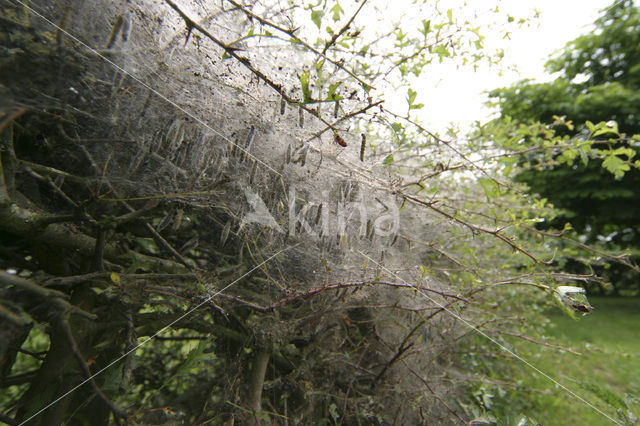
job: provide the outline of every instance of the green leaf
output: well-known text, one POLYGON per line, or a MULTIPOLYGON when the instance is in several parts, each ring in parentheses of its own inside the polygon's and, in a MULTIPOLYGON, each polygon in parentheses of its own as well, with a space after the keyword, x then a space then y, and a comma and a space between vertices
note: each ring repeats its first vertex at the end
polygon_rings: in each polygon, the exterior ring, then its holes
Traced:
POLYGON ((493 179, 487 178, 480 178, 479 181, 483 188, 485 193, 488 198, 494 198, 500 195, 500 191, 499 186, 493 179))
POLYGON ((618 395, 610 390, 591 381, 578 381, 578 384, 583 387, 583 388, 592 392, 599 398, 614 408, 623 411, 626 415, 626 409, 627 407, 624 400, 618 395))
POLYGON ((330 84, 328 92, 327 100, 338 100, 342 97, 338 96, 337 95, 337 98, 335 93, 337 89, 342 83, 342 81, 331 84, 330 84))
POLYGON ((407 99, 409 104, 411 105, 415 99, 417 95, 417 92, 412 90, 410 87, 408 90, 408 94, 407 99))
POLYGON ((442 59, 446 57, 450 57, 451 55, 449 51, 446 47, 445 45, 441 44, 434 49, 435 54, 436 52, 442 62, 442 59))
POLYGON ((430 20, 422 20, 423 28, 420 32, 426 37, 424 38, 426 38, 430 30, 431 24, 430 20))
POLYGON ((313 101, 309 85, 309 80, 310 74, 309 70, 308 70, 298 76, 300 81, 303 94, 303 102, 305 103, 309 103, 313 101))
POLYGON ((520 414, 516 420, 514 424, 514 425, 519 426, 534 426, 539 424, 539 422, 535 421, 523 414, 520 414))
POLYGON ((148 238, 138 237, 139 238, 135 238, 135 242, 137 243, 146 251, 153 254, 158 254, 159 250, 155 242, 152 238, 148 238))
POLYGON ((414 104, 414 102, 417 96, 417 92, 412 90, 410 87, 408 90, 408 94, 407 99, 409 106, 409 110, 414 109, 419 109, 424 107, 424 104, 414 104))
POLYGON ((588 160, 589 160, 587 155, 586 152, 583 147, 579 147, 578 152, 579 152, 582 163, 586 166, 588 165, 588 160))
POLYGON ((318 28, 319 29, 321 29, 321 22, 324 15, 324 11, 322 10, 313 10, 311 13, 311 18, 318 28))
POLYGON ((340 19, 340 15, 345 12, 337 2, 330 10, 333 14, 332 18, 334 21, 338 21, 340 19))
POLYGON ((339 415, 337 411, 337 407, 335 403, 331 403, 329 407, 329 412, 334 422, 335 423, 336 423, 339 417, 339 415))
POLYGON ((392 154, 390 154, 383 160, 383 164, 386 165, 392 164, 394 162, 394 158, 392 154))
POLYGON ((449 23, 449 24, 453 24, 452 11, 453 10, 449 9, 447 11, 447 16, 449 23))
POLYGON ((162 389, 165 385, 169 384, 172 379, 182 376, 187 376, 190 372, 191 369, 198 367, 205 361, 212 359, 214 355, 204 352, 207 346, 207 342, 201 340, 194 348, 190 350, 185 360, 171 377, 163 383, 163 385, 159 388, 162 389))
POLYGON ((630 170, 630 166, 626 163, 619 157, 614 154, 606 156, 602 164, 603 167, 608 171, 613 174, 616 179, 621 179, 624 175, 625 172, 630 170))
POLYGON ((593 137, 595 137, 604 134, 612 133, 618 135, 619 135, 618 128, 618 124, 614 121, 615 122, 607 123, 601 123, 597 126, 597 130, 593 133, 593 137))
POLYGON ((422 278, 424 278, 429 274, 429 270, 428 268, 421 265, 418 265, 419 269, 420 269, 422 278))
POLYGON ((115 272, 112 272, 110 275, 110 277, 111 281, 117 284, 121 284, 121 279, 119 274, 115 272))

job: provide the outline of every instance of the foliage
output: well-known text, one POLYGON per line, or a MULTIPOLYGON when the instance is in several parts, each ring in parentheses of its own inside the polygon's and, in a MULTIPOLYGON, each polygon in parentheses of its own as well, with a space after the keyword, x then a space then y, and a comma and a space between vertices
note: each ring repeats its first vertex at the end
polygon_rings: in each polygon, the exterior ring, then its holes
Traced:
MULTIPOLYGON (((502 115, 491 127, 502 121, 507 126, 521 126, 502 146, 510 150, 523 150, 516 180, 527 184, 530 192, 539 194, 561 211, 540 228, 562 228, 568 221, 586 243, 601 243, 605 250, 630 250, 635 260, 640 246, 638 190, 640 186, 640 170, 638 134, 640 130, 639 122, 640 52, 637 41, 640 37, 640 11, 632 1, 621 1, 607 8, 596 22, 594 31, 569 43, 561 53, 547 63, 547 70, 561 75, 548 84, 524 80, 508 88, 494 90, 490 93, 502 115), (526 131, 533 122, 546 123, 557 139, 541 141, 537 135, 526 131), (535 148, 546 145, 555 149, 541 153, 535 148)), ((637 289, 637 279, 630 276, 624 267, 596 266, 596 271, 617 288, 629 287, 637 289)))
MULTIPOLYGON (((634 331, 640 319, 638 312, 638 298, 594 297, 592 301, 597 312, 578 323, 558 312, 544 312, 547 319, 538 338, 546 337, 545 345, 525 341, 509 340, 518 353, 535 361, 537 367, 546 372, 554 372, 556 377, 574 379, 563 384, 574 384, 572 389, 599 409, 609 413, 615 421, 632 426, 640 406, 636 397, 640 391, 637 364, 640 341, 634 331)), ((513 417, 513 413, 525 412, 532 418, 543 424, 609 424, 613 423, 585 406, 573 404, 566 397, 566 393, 540 375, 532 375, 528 370, 514 363, 507 373, 502 360, 494 358, 494 362, 485 363, 479 367, 488 373, 485 381, 470 385, 478 395, 491 395, 491 407, 487 414, 499 418, 513 417)))

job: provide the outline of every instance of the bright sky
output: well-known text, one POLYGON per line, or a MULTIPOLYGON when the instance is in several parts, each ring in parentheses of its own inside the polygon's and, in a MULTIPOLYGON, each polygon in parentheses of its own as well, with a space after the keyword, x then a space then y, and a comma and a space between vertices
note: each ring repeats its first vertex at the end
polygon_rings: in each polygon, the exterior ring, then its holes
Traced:
MULTIPOLYGON (((443 132, 452 121, 464 129, 476 120, 486 121, 492 112, 482 105, 487 99, 483 91, 505 86, 524 78, 530 78, 542 81, 551 79, 544 71, 544 64, 550 55, 578 36, 591 31, 594 20, 600 15, 599 11, 611 5, 614 0, 584 0, 580 1, 554 0, 505 0, 504 5, 515 16, 531 16, 534 8, 540 11, 540 17, 528 28, 524 27, 513 33, 510 40, 502 40, 496 33, 493 42, 505 50, 504 64, 514 64, 520 72, 506 72, 500 77, 497 69, 481 69, 475 73, 469 69, 456 70, 455 67, 433 67, 437 75, 432 74, 421 80, 420 96, 417 101, 425 104, 423 119, 429 128, 443 132)), ((469 2, 469 7, 473 8, 474 2, 469 2)), ((446 0, 440 2, 445 8, 446 0)), ((484 2, 476 2, 479 7, 484 2)))

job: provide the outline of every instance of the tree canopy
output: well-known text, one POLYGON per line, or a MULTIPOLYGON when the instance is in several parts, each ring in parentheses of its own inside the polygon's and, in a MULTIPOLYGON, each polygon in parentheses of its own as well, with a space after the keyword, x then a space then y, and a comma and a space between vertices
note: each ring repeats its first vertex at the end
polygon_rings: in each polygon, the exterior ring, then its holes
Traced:
MULTIPOLYGON (((547 63, 547 71, 559 75, 555 80, 545 83, 524 80, 508 88, 496 89, 490 93, 502 116, 499 120, 522 124, 540 122, 552 125, 556 134, 578 139, 590 135, 597 135, 595 142, 578 147, 576 152, 556 154, 554 158, 531 152, 522 160, 526 167, 516 176, 516 180, 526 183, 532 192, 541 195, 562 211, 552 220, 547 222, 546 227, 562 228, 567 221, 590 242, 606 242, 610 249, 634 248, 635 253, 640 245, 640 191, 640 174, 638 158, 640 143, 635 136, 640 130, 640 11, 633 1, 621 1, 604 10, 601 17, 596 20, 593 31, 570 42, 563 50, 547 63), (612 125, 595 129, 593 123, 608 122, 612 125), (598 150, 597 155, 586 155, 591 146, 598 150)), ((623 272, 619 270, 608 278, 615 283, 622 278, 623 272)), ((522 147, 535 145, 537 141, 524 137, 522 147)), ((638 280, 626 278, 633 285, 638 280)))

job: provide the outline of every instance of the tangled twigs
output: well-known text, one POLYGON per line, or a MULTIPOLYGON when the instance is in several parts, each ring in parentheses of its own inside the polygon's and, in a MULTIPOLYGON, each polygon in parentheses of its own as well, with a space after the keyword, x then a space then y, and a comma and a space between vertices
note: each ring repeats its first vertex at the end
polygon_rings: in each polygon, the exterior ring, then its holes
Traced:
POLYGON ((19 277, 15 275, 0 271, 0 285, 5 286, 12 286, 28 292, 37 297, 51 301, 57 307, 63 312, 72 312, 80 315, 88 319, 97 319, 95 315, 85 311, 74 305, 66 301, 70 297, 66 294, 52 289, 45 288, 25 278, 19 277))
POLYGON ((406 367, 414 376, 420 380, 434 397, 452 414, 463 424, 467 424, 467 422, 453 409, 449 406, 449 404, 435 392, 429 383, 429 381, 423 377, 411 367, 408 363, 403 360, 403 363, 406 367))
MULTIPOLYGON (((146 228, 157 242, 170 252, 181 264, 189 268, 192 267, 186 259, 150 224, 147 222, 143 222, 146 228)), ((147 211, 156 207, 159 203, 159 199, 153 199, 148 201, 141 211, 137 211, 128 203, 124 200, 119 200, 130 213, 123 215, 116 219, 116 224, 121 224, 137 218, 147 211)), ((86 156, 95 172, 100 174, 100 170, 97 165, 90 152, 84 147, 84 146, 80 146, 81 149, 86 156)), ((109 193, 119 199, 118 193, 108 180, 101 181, 101 184, 104 183, 109 193)))
POLYGON ((541 260, 528 251, 517 244, 509 238, 500 233, 501 229, 491 229, 470 223, 444 211, 436 206, 437 201, 433 202, 429 202, 399 191, 399 194, 403 196, 408 200, 414 203, 428 207, 441 215, 455 222, 468 228, 474 235, 479 232, 491 235, 497 238, 505 243, 515 250, 525 255, 537 263, 546 264, 551 264, 552 261, 541 260))
POLYGON ((27 110, 23 108, 18 108, 12 107, 14 108, 9 109, 5 112, 0 109, 0 134, 4 130, 7 125, 18 118, 24 114, 27 110))
MULTIPOLYGON (((354 371, 354 375, 351 380, 345 392, 345 395, 343 401, 343 410, 339 425, 343 424, 346 416, 347 408, 347 404, 350 392, 354 382, 356 378, 356 374, 354 371)), ((360 355, 356 364, 356 369, 360 368, 363 359, 369 347, 369 344, 365 344, 365 346, 360 355)))
POLYGON ((457 295, 426 287, 417 287, 408 283, 399 283, 376 280, 374 281, 344 282, 326 285, 322 287, 313 288, 303 292, 290 295, 267 306, 263 306, 232 296, 224 294, 220 294, 215 297, 233 301, 258 312, 270 312, 282 307, 295 301, 304 299, 327 291, 372 286, 383 286, 395 288, 401 288, 424 291, 437 294, 441 296, 466 303, 471 303, 468 299, 457 295))
POLYGON ((403 354, 413 346, 414 346, 414 342, 409 342, 409 341, 416 331, 420 329, 427 321, 427 319, 424 319, 415 325, 405 337, 398 347, 393 357, 387 362, 383 368, 378 374, 373 381, 371 387, 375 387, 378 382, 384 375, 388 370, 403 354))
POLYGON ((493 177, 485 170, 470 159, 453 145, 453 143, 442 139, 409 117, 397 114, 388 110, 384 110, 390 115, 395 118, 403 120, 412 125, 422 132, 428 135, 439 142, 442 143, 460 157, 473 168, 476 169, 486 176, 498 185, 512 189, 515 189, 510 185, 500 181, 493 177))
MULTIPOLYGON (((304 46, 308 50, 317 55, 322 57, 338 68, 344 71, 357 81, 366 90, 376 88, 365 82, 351 71, 346 68, 343 63, 335 61, 325 55, 326 51, 330 45, 326 46, 323 52, 320 52, 294 34, 296 30, 289 30, 275 24, 255 14, 244 7, 240 4, 233 0, 226 0, 247 15, 255 19, 263 25, 269 26, 289 36, 294 43, 304 46)), ((347 30, 349 26, 366 2, 366 0, 364 0, 361 6, 344 28, 343 28, 339 34, 347 30)), ((333 42, 337 41, 337 36, 333 42)))
POLYGON ((305 141, 308 142, 320 136, 326 132, 331 129, 335 129, 338 124, 353 117, 363 114, 373 107, 380 105, 385 101, 379 100, 381 101, 372 102, 360 109, 349 113, 345 115, 334 121, 333 126, 328 126, 321 130, 315 133, 309 138, 305 141))
POLYGON ((66 318, 61 318, 58 322, 60 327, 64 334, 71 351, 75 358, 85 377, 85 381, 89 382, 94 392, 109 408, 112 412, 115 420, 118 425, 121 424, 120 419, 126 419, 127 414, 113 403, 102 391, 97 385, 94 380, 90 370, 80 351, 74 338, 66 318))
POLYGON ((330 41, 326 43, 323 49, 322 54, 324 56, 329 48, 347 31, 357 16, 364 6, 368 0, 363 0, 359 7, 349 20, 337 33, 333 35, 330 41))
POLYGON ((282 87, 282 86, 276 83, 269 78, 262 72, 253 66, 248 59, 237 54, 237 49, 229 46, 214 36, 182 11, 173 1, 169 0, 164 1, 177 12, 185 22, 189 36, 194 28, 196 29, 224 50, 227 54, 235 59, 248 69, 251 73, 271 87, 288 103, 297 105, 302 109, 315 117, 332 130, 338 131, 332 124, 322 117, 320 113, 304 104, 297 101, 288 95, 282 87))

